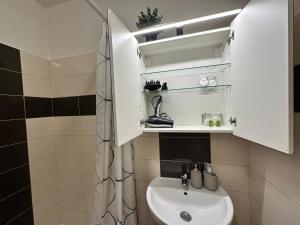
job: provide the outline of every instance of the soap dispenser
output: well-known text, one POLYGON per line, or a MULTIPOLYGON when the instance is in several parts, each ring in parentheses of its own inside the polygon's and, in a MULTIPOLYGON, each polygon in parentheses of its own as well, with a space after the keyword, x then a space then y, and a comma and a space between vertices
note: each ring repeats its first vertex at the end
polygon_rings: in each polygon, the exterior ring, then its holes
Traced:
POLYGON ((204 184, 205 188, 212 191, 216 191, 218 188, 218 180, 216 175, 213 171, 211 164, 207 163, 205 163, 204 166, 205 168, 203 173, 204 175, 204 184))
POLYGON ((198 189, 202 188, 203 184, 202 179, 202 175, 201 171, 198 167, 198 164, 196 163, 195 162, 194 167, 191 171, 191 184, 194 188, 198 189))

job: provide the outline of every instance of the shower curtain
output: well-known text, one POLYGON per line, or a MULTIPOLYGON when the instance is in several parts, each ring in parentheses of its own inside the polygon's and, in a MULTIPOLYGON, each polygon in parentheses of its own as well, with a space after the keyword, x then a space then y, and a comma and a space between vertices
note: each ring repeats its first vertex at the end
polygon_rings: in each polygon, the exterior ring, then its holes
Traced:
POLYGON ((107 24, 103 23, 102 37, 97 50, 96 91, 96 99, 97 138, 96 161, 96 178, 92 217, 91 225, 137 225, 136 204, 135 187, 133 161, 134 150, 131 142, 119 148, 114 146, 114 123, 113 118, 112 85, 110 65, 109 36, 107 24))

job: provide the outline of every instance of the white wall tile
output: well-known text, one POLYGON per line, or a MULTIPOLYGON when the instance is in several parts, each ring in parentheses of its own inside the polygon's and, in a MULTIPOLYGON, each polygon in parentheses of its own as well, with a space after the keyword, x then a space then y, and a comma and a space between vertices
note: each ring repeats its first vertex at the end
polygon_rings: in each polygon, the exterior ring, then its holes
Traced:
POLYGON ((27 140, 32 140, 45 137, 51 136, 53 133, 53 129, 52 118, 50 117, 46 117, 44 118, 40 118, 26 119, 27 135, 27 140))
POLYGON ((56 160, 55 155, 51 155, 42 158, 31 163, 30 164, 30 171, 31 183, 33 184, 42 179, 56 172, 56 160))
POLYGON ((85 54, 74 56, 57 59, 52 59, 50 62, 50 68, 51 76, 54 77, 74 76, 74 75, 95 74, 96 72, 96 57, 97 57, 96 53, 89 53, 85 54))
POLYGON ((25 74, 34 75, 42 77, 49 78, 50 71, 48 59, 44 59, 40 57, 21 51, 20 53, 21 59, 22 73, 25 74))
POLYGON ((160 162, 157 160, 148 160, 140 159, 136 159, 134 160, 135 168, 135 179, 139 181, 150 181, 154 179, 155 178, 160 176, 160 162))
POLYGON ((33 75, 22 74, 23 84, 23 88, 24 94, 25 96, 40 97, 52 97, 51 88, 50 84, 51 86, 50 78, 46 78, 33 75))
POLYGON ((28 147, 29 161, 32 162, 41 158, 51 155, 55 154, 55 150, 54 141, 52 137, 50 135, 49 137, 39 138, 41 139, 36 139, 29 141, 28 142, 28 147))

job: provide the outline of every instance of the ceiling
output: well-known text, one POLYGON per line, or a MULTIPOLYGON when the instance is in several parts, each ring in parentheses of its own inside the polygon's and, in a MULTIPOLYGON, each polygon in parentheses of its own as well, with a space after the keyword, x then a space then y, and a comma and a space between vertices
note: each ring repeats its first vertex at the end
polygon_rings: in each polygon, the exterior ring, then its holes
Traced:
POLYGON ((35 0, 44 7, 46 8, 49 7, 53 6, 57 4, 59 4, 70 0, 35 0))

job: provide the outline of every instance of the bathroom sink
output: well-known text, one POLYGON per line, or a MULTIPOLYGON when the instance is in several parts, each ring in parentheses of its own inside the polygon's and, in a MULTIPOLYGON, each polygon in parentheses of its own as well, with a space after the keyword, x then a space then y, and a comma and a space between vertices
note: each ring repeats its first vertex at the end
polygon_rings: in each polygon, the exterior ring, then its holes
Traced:
POLYGON ((200 189, 195 189, 191 185, 186 193, 181 184, 181 180, 179 179, 157 177, 149 185, 147 189, 147 202, 155 222, 159 225, 230 225, 233 218, 233 207, 231 199, 221 186, 216 192, 210 191, 204 188, 200 189))

